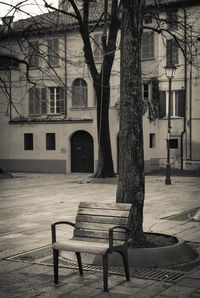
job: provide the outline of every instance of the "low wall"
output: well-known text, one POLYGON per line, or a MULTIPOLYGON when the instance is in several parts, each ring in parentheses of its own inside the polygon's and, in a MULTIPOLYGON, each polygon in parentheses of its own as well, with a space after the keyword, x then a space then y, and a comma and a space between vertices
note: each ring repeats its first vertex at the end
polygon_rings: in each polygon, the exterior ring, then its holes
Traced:
POLYGON ((24 159, 0 159, 0 168, 5 172, 36 172, 55 173, 66 173, 66 160, 52 160, 24 159))

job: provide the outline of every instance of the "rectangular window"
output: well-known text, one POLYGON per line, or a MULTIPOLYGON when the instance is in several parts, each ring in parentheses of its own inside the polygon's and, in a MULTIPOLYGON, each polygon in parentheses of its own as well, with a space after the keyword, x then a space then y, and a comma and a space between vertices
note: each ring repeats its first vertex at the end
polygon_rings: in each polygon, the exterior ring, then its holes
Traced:
POLYGON ((100 63, 102 62, 102 56, 103 58, 102 53, 102 33, 97 33, 99 34, 94 34, 94 56, 95 62, 100 63))
MULTIPOLYGON (((171 108, 170 115, 173 117, 183 117, 185 113, 185 105, 184 90, 176 90, 171 92, 171 108)), ((167 90, 166 99, 166 116, 168 115, 169 107, 169 93, 167 90)))
POLYGON ((168 29, 175 30, 178 28, 178 14, 177 10, 171 10, 167 12, 167 21, 168 29))
POLYGON ((38 67, 39 65, 39 54, 40 56, 39 49, 39 42, 37 41, 33 41, 29 42, 28 52, 29 60, 30 67, 38 67))
POLYGON ((24 136, 24 150, 33 150, 33 134, 31 133, 25 133, 24 136))
POLYGON ((29 115, 45 115, 50 113, 51 114, 64 114, 65 112, 65 103, 64 88, 59 86, 60 87, 40 88, 34 87, 29 90, 29 115))
POLYGON ((166 48, 166 65, 174 64, 178 64, 179 63, 179 59, 178 52, 179 48, 177 42, 173 39, 169 39, 168 41, 167 39, 166 48))
POLYGON ((173 149, 178 149, 178 139, 170 139, 170 148, 173 149))
POLYGON ((47 113, 47 89, 45 88, 41 88, 40 91, 40 104, 41 114, 44 115, 47 113))
POLYGON ((47 103, 46 92, 46 88, 42 88, 34 87, 30 89, 29 90, 29 115, 35 115, 46 114, 47 112, 47 103))
MULTIPOLYGON (((170 115, 173 117, 184 117, 185 115, 185 90, 183 89, 179 90, 176 90, 171 92, 171 108, 170 115)), ((160 94, 159 106, 160 118, 163 118, 168 116, 169 104, 169 92, 167 91, 161 91, 160 94)))
POLYGON ((149 59, 153 59, 154 57, 154 33, 152 32, 143 32, 142 39, 142 59, 144 60, 149 59))
POLYGON ((55 133, 46 133, 46 150, 55 150, 56 148, 55 133))
POLYGON ((52 39, 48 40, 48 60, 49 66, 58 66, 59 64, 59 40, 57 39, 52 39))
POLYGON ((151 148, 155 148, 156 146, 156 134, 154 133, 150 133, 149 138, 149 147, 151 148))
POLYGON ((35 87, 30 89, 29 90, 29 115, 36 115, 40 114, 40 88, 35 87))
POLYGON ((144 83, 143 86, 143 100, 150 100, 150 85, 148 83, 144 83))
POLYGON ((62 87, 51 87, 49 88, 50 104, 50 108, 49 110, 50 114, 63 114, 64 112, 64 106, 65 108, 64 99, 64 88, 62 87))

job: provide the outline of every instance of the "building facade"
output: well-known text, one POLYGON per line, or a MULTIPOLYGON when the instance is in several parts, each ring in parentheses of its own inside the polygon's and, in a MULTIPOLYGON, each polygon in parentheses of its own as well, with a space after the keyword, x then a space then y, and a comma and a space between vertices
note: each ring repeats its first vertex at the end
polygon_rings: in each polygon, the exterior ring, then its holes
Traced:
MULTIPOLYGON (((77 26, 72 17, 55 12, 29 19, 13 22, 12 18, 4 18, 1 28, 1 43, 0 50, 1 60, 0 75, 1 79, 0 98, 0 168, 5 171, 56 172, 60 173, 81 172, 93 173, 96 169, 98 156, 98 142, 96 112, 96 97, 91 76, 85 61, 83 50, 83 43, 77 26)), ((178 68, 172 81, 171 104, 171 131, 170 140, 171 166, 180 169, 200 169, 200 104, 199 50, 198 41, 200 5, 191 3, 182 6, 182 1, 169 1, 171 5, 163 6, 159 13, 159 18, 168 22, 161 22, 162 35, 157 28, 157 24, 153 16, 153 7, 149 4, 149 11, 144 18, 144 29, 141 54, 142 60, 142 65, 144 113, 143 117, 145 168, 146 173, 165 166, 167 157, 167 145, 169 94, 169 81, 165 74, 165 66, 171 62, 178 68), (181 42, 179 47, 173 36, 178 36, 181 42)), ((111 88, 110 111, 110 132, 114 170, 118 173, 118 146, 120 90, 120 31, 110 83, 111 88)), ((96 66, 100 68, 102 56, 100 44, 103 28, 100 23, 95 32, 91 33, 92 44, 96 66)), ((91 11, 91 24, 94 23, 100 10, 94 5, 91 11)))

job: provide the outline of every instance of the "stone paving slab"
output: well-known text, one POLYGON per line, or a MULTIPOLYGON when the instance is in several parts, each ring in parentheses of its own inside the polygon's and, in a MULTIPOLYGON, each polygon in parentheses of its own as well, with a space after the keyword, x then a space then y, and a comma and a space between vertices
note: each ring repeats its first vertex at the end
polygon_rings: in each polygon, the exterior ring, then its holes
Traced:
MULTIPOLYGON (((75 174, 69 175, 59 174, 15 173, 13 179, 0 179, 0 239, 1 243, 0 250, 0 298, 16 297, 25 298, 38 297, 42 298, 87 297, 127 297, 146 298, 151 297, 200 298, 200 266, 188 272, 182 280, 176 283, 132 277, 130 282, 126 282, 123 275, 110 274, 108 282, 109 286, 109 293, 104 293, 102 272, 96 272, 86 271, 82 278, 76 269, 60 268, 60 281, 59 285, 54 285, 52 267, 42 265, 10 261, 4 258, 23 252, 50 244, 51 240, 50 225, 53 221, 64 220, 74 221, 79 201, 92 201, 115 202, 117 183, 109 180, 105 183, 87 183, 90 179, 89 175, 75 174)), ((148 176, 146 178, 146 190, 144 212, 144 226, 146 231, 177 235, 186 240, 200 242, 200 227, 199 222, 195 222, 189 219, 179 220, 172 220, 167 217, 191 210, 200 206, 200 177, 172 177, 172 185, 166 187, 163 176, 148 176)), ((71 237, 72 231, 68 230, 65 234, 66 239, 71 237)), ((59 236, 63 236, 64 231, 60 230, 59 236)))

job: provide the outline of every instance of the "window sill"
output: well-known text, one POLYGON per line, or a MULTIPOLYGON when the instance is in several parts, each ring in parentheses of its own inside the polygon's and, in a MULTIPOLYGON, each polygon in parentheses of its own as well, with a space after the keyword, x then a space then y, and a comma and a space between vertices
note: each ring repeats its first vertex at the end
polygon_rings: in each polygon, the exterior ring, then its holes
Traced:
POLYGON ((151 58, 142 58, 141 60, 142 62, 149 61, 153 61, 157 58, 153 57, 151 58))
POLYGON ((42 119, 54 117, 63 117, 65 116, 64 113, 50 113, 46 114, 31 114, 26 117, 31 118, 35 118, 40 119, 40 118, 42 119))
MULTIPOLYGON (((170 116, 170 119, 181 119, 185 117, 177 116, 170 116)), ((168 116, 166 116, 161 119, 168 120, 168 116)))
POLYGON ((91 108, 87 107, 71 107, 70 110, 88 110, 91 108))
POLYGON ((64 114, 62 113, 49 113, 45 115, 41 115, 43 116, 50 117, 55 117, 53 116, 57 117, 55 116, 61 117, 59 116, 64 116, 64 114))

